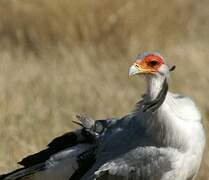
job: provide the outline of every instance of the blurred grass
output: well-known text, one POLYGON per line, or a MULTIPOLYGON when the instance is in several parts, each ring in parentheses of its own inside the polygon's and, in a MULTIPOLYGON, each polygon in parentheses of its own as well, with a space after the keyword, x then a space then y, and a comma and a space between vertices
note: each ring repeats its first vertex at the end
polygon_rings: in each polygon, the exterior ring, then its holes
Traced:
MULTIPOLYGON (((137 79, 127 80, 127 70, 133 56, 145 50, 157 50, 166 56, 169 64, 176 64, 178 69, 173 73, 171 88, 176 91, 190 96, 196 101, 203 115, 206 132, 208 137, 209 106, 208 102, 209 74, 207 67, 209 54, 209 43, 208 39, 209 25, 209 2, 204 0, 199 3, 194 0, 175 0, 168 3, 164 0, 155 1, 119 0, 112 1, 80 0, 75 1, 61 0, 0 0, 0 128, 0 137, 1 141, 0 154, 0 172, 5 172, 17 167, 16 162, 25 156, 41 149, 54 137, 63 133, 75 127, 71 123, 76 113, 85 112, 96 118, 101 118, 121 116, 133 109, 135 103, 143 92, 144 81, 137 79)), ((209 155, 207 147, 198 179, 204 180, 209 178, 209 155)))

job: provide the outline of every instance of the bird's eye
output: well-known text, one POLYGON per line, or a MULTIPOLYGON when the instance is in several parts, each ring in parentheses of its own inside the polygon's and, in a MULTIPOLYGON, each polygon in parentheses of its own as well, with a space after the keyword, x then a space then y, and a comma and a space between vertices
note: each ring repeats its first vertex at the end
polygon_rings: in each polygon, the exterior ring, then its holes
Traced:
POLYGON ((150 66, 154 66, 158 64, 158 61, 154 60, 151 60, 149 63, 150 66))

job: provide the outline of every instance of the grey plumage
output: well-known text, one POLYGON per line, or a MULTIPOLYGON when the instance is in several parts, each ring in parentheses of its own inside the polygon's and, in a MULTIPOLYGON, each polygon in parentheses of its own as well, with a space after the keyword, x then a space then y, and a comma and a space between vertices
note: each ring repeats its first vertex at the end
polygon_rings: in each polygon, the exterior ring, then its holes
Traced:
POLYGON ((96 171, 96 178, 100 180, 100 179, 109 180, 114 180, 115 178, 126 179, 146 179, 153 180, 160 179, 165 172, 171 170, 171 164, 167 150, 163 149, 156 148, 156 147, 151 146, 149 147, 138 147, 117 158, 114 160, 106 163, 96 171), (149 175, 152 174, 152 176, 149 175))
MULTIPOLYGON (((100 166, 105 163, 109 164, 116 163, 120 168, 115 167, 116 174, 113 174, 115 179, 115 175, 120 176, 120 173, 125 171, 125 169, 128 173, 130 164, 135 170, 139 164, 138 164, 130 159, 140 160, 143 165, 146 161, 146 158, 154 153, 158 154, 157 149, 151 147, 156 144, 151 141, 146 137, 145 132, 143 125, 136 126, 136 123, 141 119, 140 115, 143 110, 139 108, 139 103, 137 109, 124 117, 119 119, 99 120, 94 122, 89 123, 91 118, 81 115, 77 118, 82 119, 83 123, 88 122, 87 131, 85 132, 92 131, 88 133, 95 136, 91 139, 95 138, 95 140, 87 140, 88 144, 79 144, 86 141, 82 134, 82 130, 78 130, 74 132, 74 135, 79 133, 81 134, 77 135, 81 139, 77 139, 78 144, 51 155, 49 159, 37 165, 32 164, 32 166, 26 163, 30 158, 30 156, 25 158, 21 164, 25 165, 26 168, 21 169, 18 171, 7 176, 4 180, 22 178, 30 175, 32 179, 42 179, 46 175, 42 175, 42 171, 51 174, 51 178, 63 177, 60 179, 65 179, 64 177, 72 176, 78 168, 79 156, 83 153, 85 157, 85 152, 91 151, 92 155, 91 158, 95 158, 96 162, 91 169, 82 179, 93 179, 96 171, 100 172, 100 166), (56 173, 56 175, 52 172, 56 172, 57 169, 64 167, 60 164, 68 164, 66 171, 68 171, 65 176, 65 172, 61 170, 62 174, 56 173), (138 139, 137 143, 134 141, 129 141, 132 139, 138 139), (139 159, 134 158, 136 153, 142 156, 135 156, 139 159), (146 144, 147 148, 140 148, 140 146, 145 146, 146 144), (112 159, 116 159, 116 161, 111 162, 112 159), (110 143, 110 138, 113 143, 110 143), (74 156, 77 159, 73 159, 74 156), (123 161, 125 163, 123 166, 123 161), (73 173, 68 173, 71 171, 73 173)), ((149 167, 149 161, 146 166, 145 164, 143 169, 144 174, 138 170, 137 173, 141 173, 141 177, 148 176, 149 169, 150 167, 153 171, 158 171, 158 160, 162 165, 162 161, 169 165, 169 161, 167 157, 162 158, 163 154, 161 156, 159 152, 159 161, 156 155, 155 158, 156 165, 149 167), (147 168, 147 174, 145 172, 147 168)), ((155 113, 150 114, 148 111, 147 113, 143 113, 143 118, 148 118, 155 115, 155 113)), ((59 136, 48 145, 54 145, 60 141, 59 136)), ((133 172, 133 177, 140 175, 133 172)), ((98 175, 97 178, 103 178, 103 176, 98 175)), ((145 101, 141 101, 141 103, 145 101)), ((107 177, 111 176, 111 174, 107 177)), ((50 177, 49 175, 46 177, 50 177)))
POLYGON ((82 178, 83 180, 92 179, 113 179, 117 177, 121 179, 160 179, 163 173, 169 170, 171 165, 169 158, 169 152, 173 150, 165 147, 161 149, 157 148, 158 144, 148 136, 146 134, 146 129, 144 125, 143 119, 147 119, 155 117, 155 113, 150 114, 149 112, 146 113, 142 113, 143 109, 135 111, 120 119, 109 122, 109 127, 108 125, 103 134, 100 135, 99 142, 100 143, 98 148, 96 157, 96 161, 94 165, 88 173, 82 178), (152 177, 154 172, 155 176, 152 177), (110 139, 113 143, 110 143, 110 139), (131 173, 128 172, 131 170, 131 173), (143 118, 141 115, 143 114, 143 118))
POLYGON ((163 57, 158 53, 147 53, 137 56, 137 63, 130 67, 129 75, 144 73, 148 84, 147 92, 137 104, 136 109, 122 118, 116 118, 95 121, 84 114, 77 116, 80 122, 74 122, 82 127, 74 132, 69 132, 53 140, 45 150, 25 158, 19 163, 25 167, 0 177, 5 180, 22 179, 40 180, 45 179, 58 180, 91 180, 95 179, 102 180, 188 180, 194 180, 199 168, 204 148, 205 140, 204 132, 202 127, 200 114, 194 103, 190 98, 172 93, 168 91, 168 77, 171 70, 164 62, 163 57))

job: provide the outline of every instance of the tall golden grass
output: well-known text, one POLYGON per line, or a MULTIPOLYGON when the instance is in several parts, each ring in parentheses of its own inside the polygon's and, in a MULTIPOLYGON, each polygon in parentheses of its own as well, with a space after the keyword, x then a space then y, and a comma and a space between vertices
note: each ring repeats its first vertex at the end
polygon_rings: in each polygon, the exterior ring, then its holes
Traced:
MULTIPOLYGON (((0 0, 0 7, 0 138, 1 142, 0 151, 0 173, 17 168, 16 162, 25 156, 41 149, 54 137, 74 128, 72 121, 76 113, 83 112, 87 113, 96 119, 110 117, 121 116, 133 109, 135 103, 143 92, 143 81, 139 79, 127 80, 127 70, 132 58, 137 54, 145 50, 158 50, 165 56, 169 64, 177 64, 177 69, 172 75, 171 90, 193 97, 198 105, 204 117, 204 124, 207 136, 209 127, 208 123, 209 113, 208 93, 209 85, 208 59, 209 55, 209 43, 208 39, 209 25, 209 2, 205 0, 198 2, 194 0, 187 0, 183 1, 177 0, 172 1, 118 0, 113 1, 81 0, 74 1, 64 0, 0 0)), ((209 155, 207 146, 198 179, 203 180, 209 179, 209 155)))

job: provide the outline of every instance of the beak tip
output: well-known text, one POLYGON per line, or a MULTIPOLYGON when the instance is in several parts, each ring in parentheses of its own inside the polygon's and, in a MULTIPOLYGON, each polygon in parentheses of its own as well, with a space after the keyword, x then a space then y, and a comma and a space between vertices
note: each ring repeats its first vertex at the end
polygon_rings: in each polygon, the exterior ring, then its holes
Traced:
POLYGON ((137 68, 133 65, 129 68, 129 70, 128 75, 130 79, 133 75, 135 75, 139 73, 139 69, 137 68))

